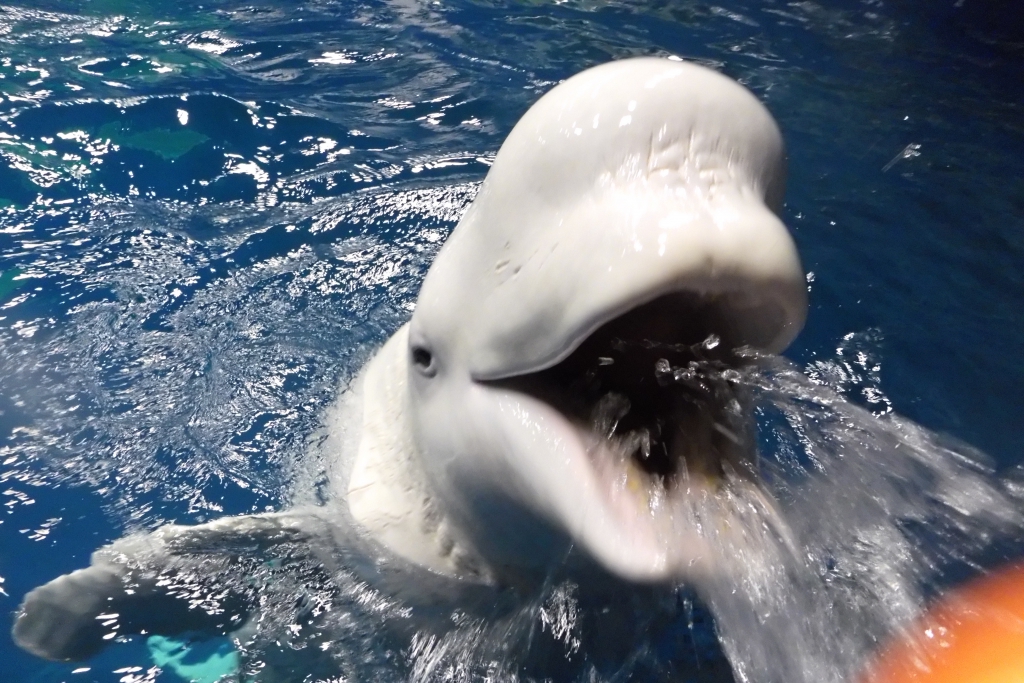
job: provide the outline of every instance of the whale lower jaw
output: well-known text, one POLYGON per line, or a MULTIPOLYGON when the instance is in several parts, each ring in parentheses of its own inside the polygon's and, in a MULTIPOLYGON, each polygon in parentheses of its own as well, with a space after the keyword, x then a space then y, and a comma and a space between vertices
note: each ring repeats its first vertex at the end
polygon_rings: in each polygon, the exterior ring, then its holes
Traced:
POLYGON ((580 343, 569 357, 548 369, 483 384, 515 401, 522 428, 546 431, 547 439, 537 439, 536 449, 560 444, 551 457, 573 459, 576 481, 563 484, 563 502, 555 513, 574 538, 608 569, 628 579, 646 582, 689 581, 713 571, 714 539, 734 519, 738 492, 772 513, 772 505, 757 487, 757 447, 750 399, 736 380, 747 362, 740 348, 748 346, 750 324, 763 325, 775 315, 769 300, 759 309, 748 304, 754 299, 743 292, 706 294, 682 291, 662 295, 606 322, 580 343))

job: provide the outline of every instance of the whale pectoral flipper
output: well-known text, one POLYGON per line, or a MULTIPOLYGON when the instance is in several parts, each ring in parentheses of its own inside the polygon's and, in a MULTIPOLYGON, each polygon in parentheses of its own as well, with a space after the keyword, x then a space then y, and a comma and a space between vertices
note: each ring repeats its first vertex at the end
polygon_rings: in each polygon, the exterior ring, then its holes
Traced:
POLYGON ((27 594, 18 611, 11 635, 20 647, 40 657, 60 661, 79 661, 93 656, 117 635, 144 634, 176 635, 186 632, 226 633, 238 629, 245 621, 251 602, 242 590, 217 588, 215 606, 208 601, 197 604, 195 587, 212 578, 202 565, 202 558, 227 559, 256 556, 282 545, 296 544, 307 540, 308 516, 294 512, 224 518, 198 526, 167 525, 149 534, 125 537, 93 553, 90 566, 54 579, 27 594))
POLYGON ((94 565, 62 576, 28 593, 21 606, 11 635, 19 646, 35 655, 51 660, 72 661, 87 659, 101 650, 105 644, 104 637, 107 631, 102 625, 101 620, 107 610, 117 610, 116 604, 125 596, 125 585, 121 572, 94 565))

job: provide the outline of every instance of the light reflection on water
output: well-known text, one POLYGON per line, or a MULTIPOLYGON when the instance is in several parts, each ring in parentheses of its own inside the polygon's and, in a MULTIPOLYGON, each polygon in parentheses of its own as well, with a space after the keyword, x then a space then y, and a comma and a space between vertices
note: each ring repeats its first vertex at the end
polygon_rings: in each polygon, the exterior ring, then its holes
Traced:
MULTIPOLYGON (((810 325, 793 353, 809 378, 832 389, 858 375, 854 402, 879 412, 897 411, 985 446, 1004 468, 1016 462, 1023 367, 1014 362, 1024 330, 1021 301, 1024 132, 1006 54, 960 44, 882 3, 699 3, 575 2, 552 6, 527 2, 207 2, 201 12, 189 3, 134 0, 70 1, 0 7, 0 493, 0 605, 9 610, 38 582, 82 565, 91 550, 129 530, 277 507, 289 497, 289 482, 309 480, 300 459, 338 387, 408 314, 424 269, 470 199, 501 141, 526 106, 558 80, 599 61, 636 54, 678 54, 721 69, 753 88, 780 120, 791 149, 788 215, 813 280, 810 325), (847 340, 838 358, 829 350, 850 331, 876 328, 885 336, 847 340), (885 356, 886 391, 872 361, 856 362, 857 353, 885 356)), ((773 607, 765 622, 724 593, 713 600, 730 656, 754 680, 798 680, 797 669, 828 679, 855 665, 868 634, 885 633, 955 574, 998 523, 950 512, 969 502, 1004 511, 992 476, 929 444, 914 457, 890 456, 892 434, 930 444, 933 436, 895 417, 873 422, 860 409, 796 398, 813 387, 804 380, 786 385, 786 367, 774 376, 788 388, 764 388, 781 472, 774 481, 797 537, 818 553, 804 564, 779 560, 806 590, 763 595, 773 607), (883 515, 945 511, 918 557, 883 515), (840 595, 851 604, 891 607, 852 616, 857 629, 828 611, 840 595), (857 424, 858 444, 831 458, 842 420, 857 424), (819 615, 828 638, 782 616, 791 613, 819 615), (851 565, 878 581, 852 584, 841 572, 851 565), (822 499, 844 525, 822 525, 822 499), (882 548, 893 567, 864 560, 882 548), (913 482, 896 493, 886 474, 913 482)), ((353 670, 429 680, 501 672, 501 655, 534 636, 560 654, 582 637, 569 625, 574 588, 557 582, 549 596, 488 627, 468 619, 446 637, 417 639, 398 668, 374 628, 391 608, 355 581, 324 586, 312 566, 264 582, 282 607, 268 611, 261 637, 285 634, 298 618, 288 600, 303 582, 338 602, 334 635, 344 633, 353 670)), ((635 650, 635 676, 654 679, 670 656, 701 660, 707 680, 725 677, 711 627, 698 623, 635 650)), ((14 680, 64 680, 72 669, 35 661, 0 643, 0 672, 14 680)), ((90 665, 96 681, 150 676, 147 652, 110 652, 90 665)), ((746 578, 777 589, 791 580, 746 578)))
MULTIPOLYGON (((57 468, 59 480, 102 482, 119 477, 124 492, 164 486, 172 499, 192 501, 186 511, 222 509, 203 492, 210 479, 224 479, 263 497, 278 498, 282 487, 280 467, 304 445, 304 439, 318 419, 318 413, 352 365, 406 316, 420 277, 452 221, 475 191, 473 184, 435 189, 388 192, 286 213, 273 225, 237 226, 229 236, 198 241, 189 236, 197 223, 219 223, 222 216, 182 206, 174 213, 155 205, 150 228, 137 225, 146 206, 109 205, 93 210, 75 262, 37 252, 33 267, 51 276, 73 278, 82 290, 62 316, 34 317, 4 333, 3 375, 17 391, 5 397, 28 426, 16 430, 5 449, 17 464, 57 468), (376 226, 412 214, 419 220, 415 230, 375 230, 376 226)), ((117 503, 132 508, 131 497, 117 503)))

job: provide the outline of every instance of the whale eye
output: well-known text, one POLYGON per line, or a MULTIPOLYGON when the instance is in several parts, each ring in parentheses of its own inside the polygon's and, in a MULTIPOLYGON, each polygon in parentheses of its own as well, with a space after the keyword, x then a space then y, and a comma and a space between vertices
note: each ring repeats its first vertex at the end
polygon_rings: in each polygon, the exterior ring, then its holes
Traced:
POLYGON ((434 376, 436 369, 432 354, 428 349, 422 346, 417 345, 412 347, 411 351, 411 355, 413 363, 421 374, 428 376, 434 376))

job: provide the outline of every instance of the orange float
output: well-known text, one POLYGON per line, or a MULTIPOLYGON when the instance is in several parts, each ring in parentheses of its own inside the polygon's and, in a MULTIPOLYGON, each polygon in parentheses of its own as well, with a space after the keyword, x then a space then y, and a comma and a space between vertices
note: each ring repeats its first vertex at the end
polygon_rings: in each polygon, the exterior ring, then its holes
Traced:
POLYGON ((901 637, 885 648, 869 667, 860 683, 1024 683, 1024 564, 1017 564, 973 581, 943 597, 901 637))

